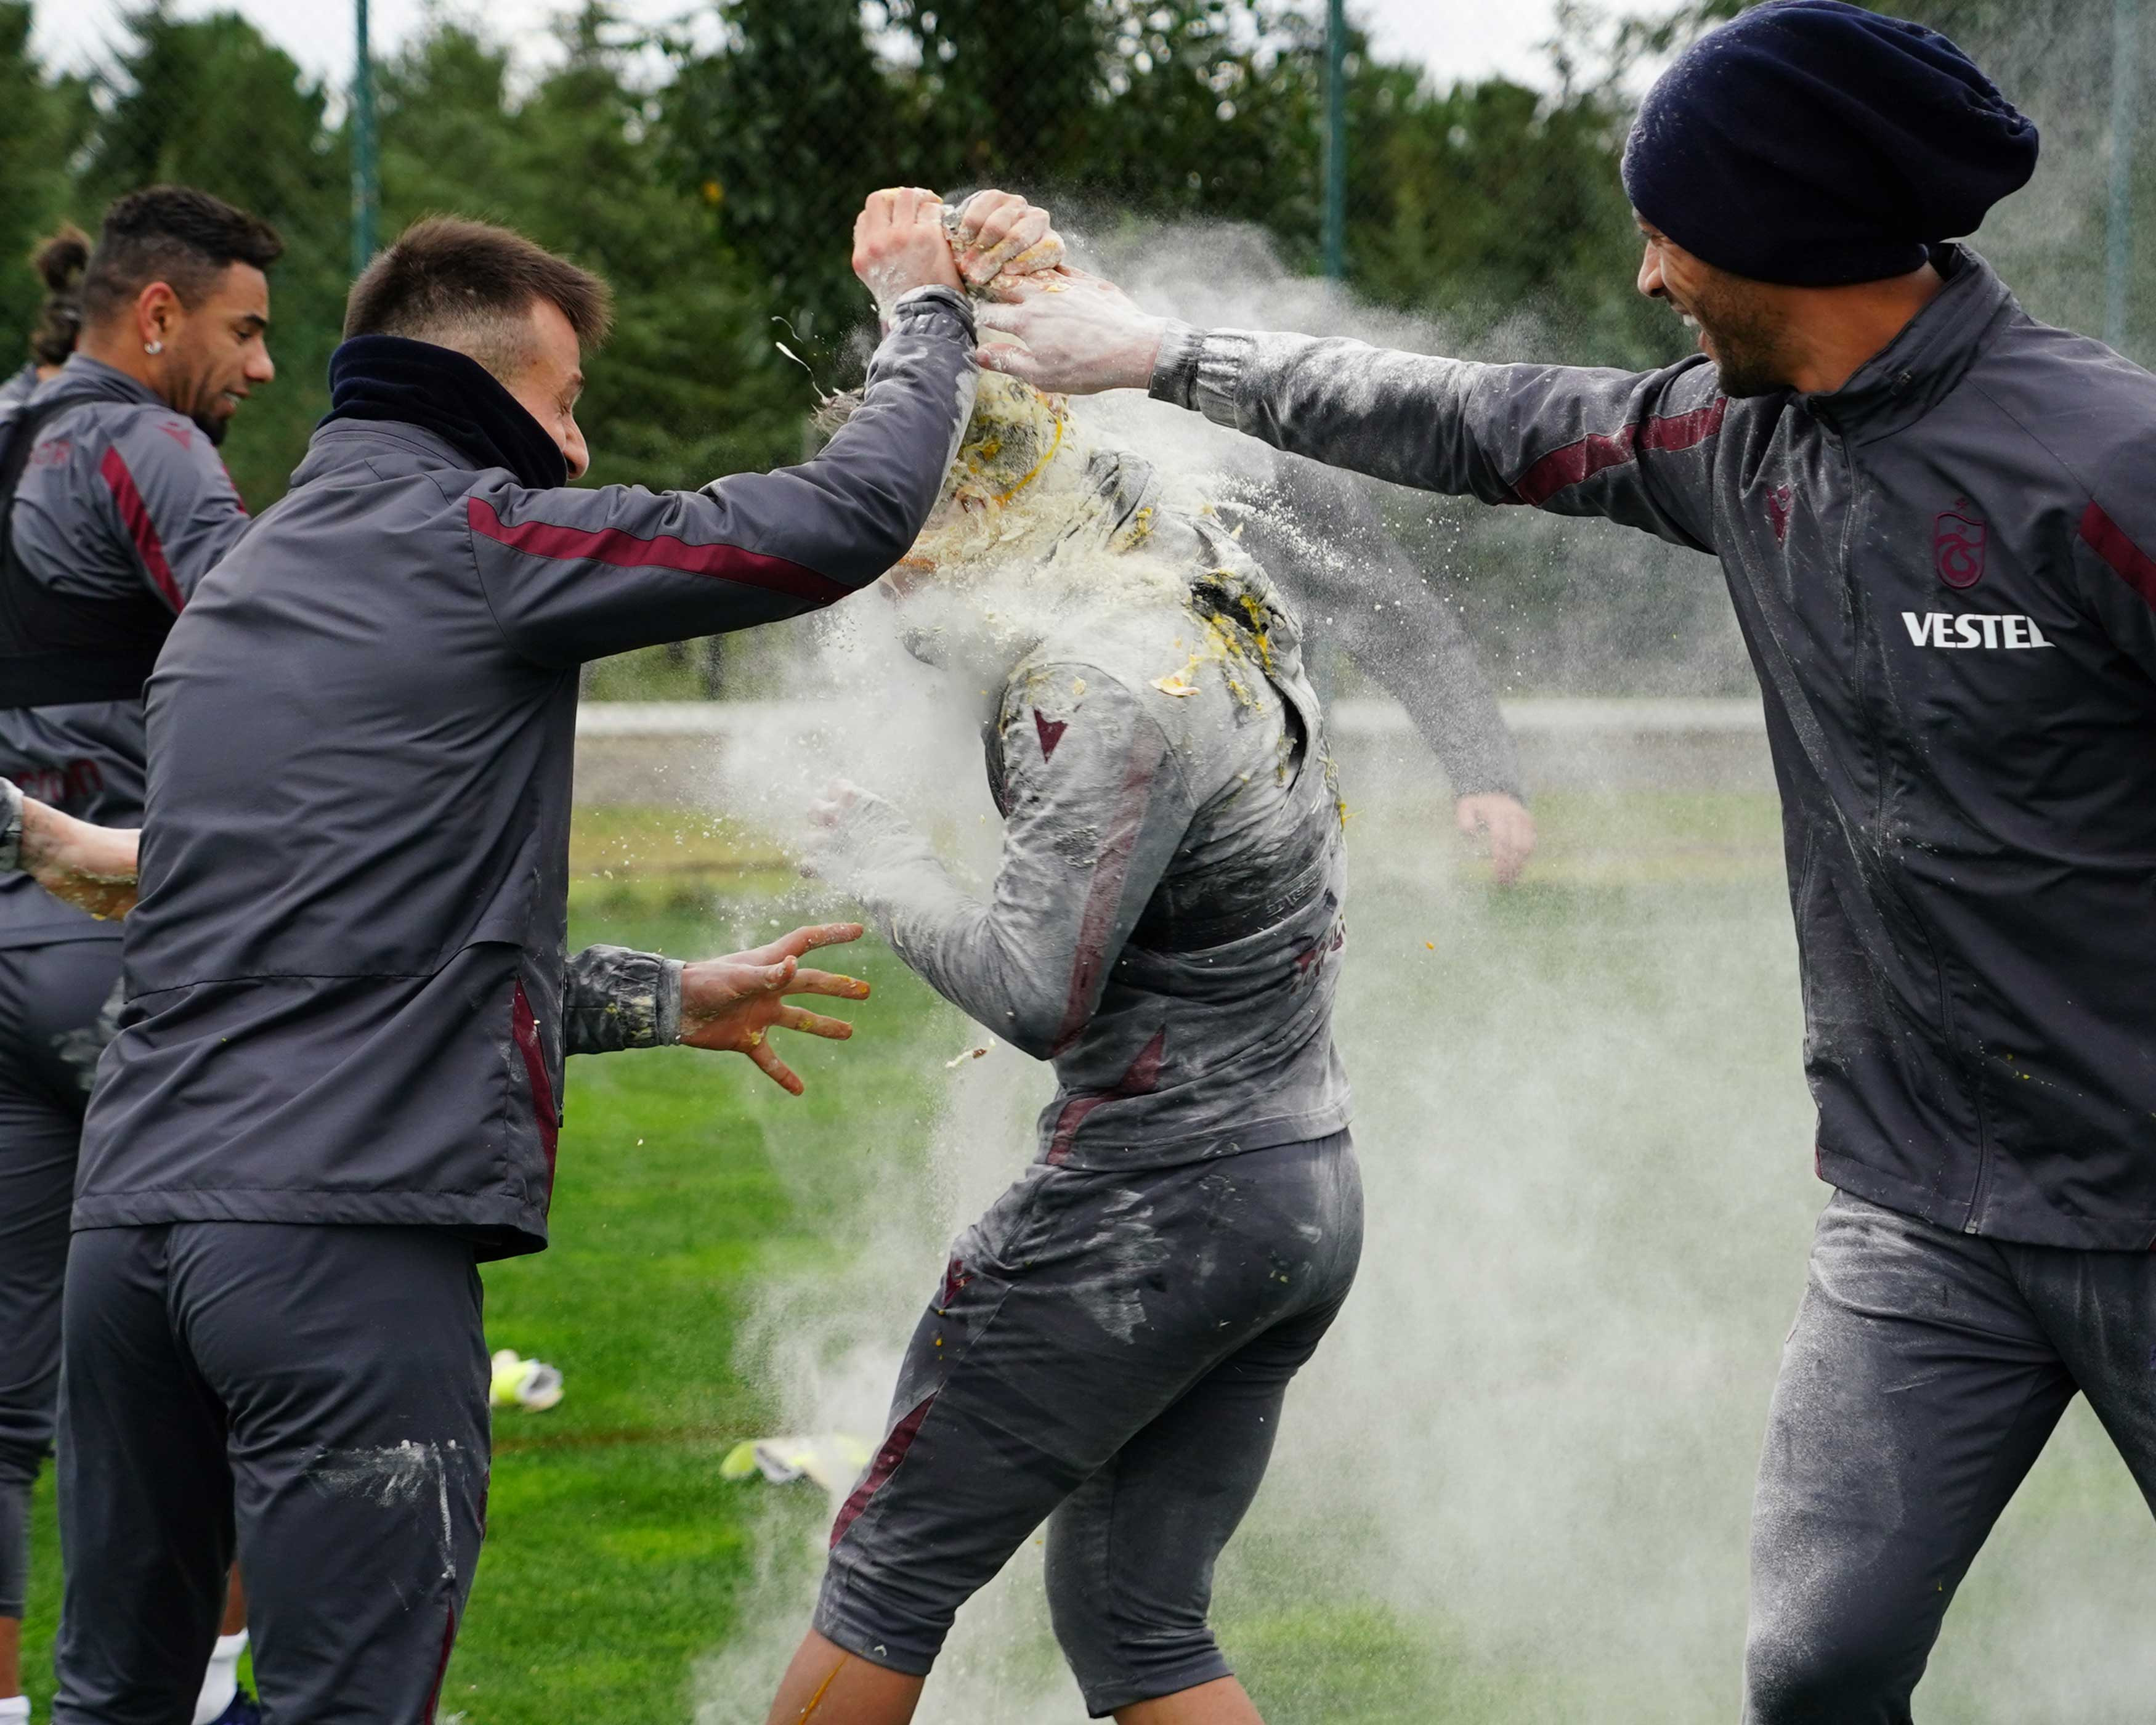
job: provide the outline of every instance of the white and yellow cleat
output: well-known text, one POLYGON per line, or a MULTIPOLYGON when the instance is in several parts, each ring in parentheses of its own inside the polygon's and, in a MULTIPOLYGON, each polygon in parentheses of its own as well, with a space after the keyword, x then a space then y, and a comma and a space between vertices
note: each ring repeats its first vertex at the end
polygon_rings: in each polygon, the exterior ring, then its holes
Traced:
POLYGON ((564 1392, 562 1374, 557 1368, 537 1360, 521 1358, 514 1350, 504 1348, 493 1354, 490 1402, 495 1408, 518 1408, 534 1412, 548 1410, 560 1403, 564 1392))

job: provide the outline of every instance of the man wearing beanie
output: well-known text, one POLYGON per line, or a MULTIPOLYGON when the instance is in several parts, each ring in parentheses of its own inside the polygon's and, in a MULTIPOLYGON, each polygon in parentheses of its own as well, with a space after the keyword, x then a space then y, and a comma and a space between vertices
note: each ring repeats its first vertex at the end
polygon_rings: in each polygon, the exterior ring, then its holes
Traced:
POLYGON ((1699 355, 1650 373, 1463 362, 1298 336, 1199 331, 1144 315, 1110 284, 1068 272, 1046 293, 986 316, 1028 345, 993 349, 994 362, 1050 390, 1138 387, 1292 451, 1405 485, 1621 521, 1718 557, 1760 680, 1784 808, 1821 1177, 1836 1189, 1818 1226, 1807 1296, 1785 1349, 1755 1504, 1747 1717, 1754 1723, 1902 1722, 1958 1582, 2074 1394, 2085 1393, 2156 1505, 2156 379, 2094 341, 2035 323, 1978 254, 1955 243, 2035 171, 2036 131, 1945 37, 1835 0, 1773 0, 1699 41, 1644 103, 1623 167, 1646 245, 1638 285, 1698 330, 1699 355))

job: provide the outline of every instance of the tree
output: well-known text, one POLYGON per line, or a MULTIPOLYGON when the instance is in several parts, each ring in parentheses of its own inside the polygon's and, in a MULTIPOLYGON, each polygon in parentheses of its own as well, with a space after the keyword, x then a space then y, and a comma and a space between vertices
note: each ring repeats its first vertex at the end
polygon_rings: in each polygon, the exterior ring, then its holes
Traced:
POLYGON ((28 255, 38 241, 72 211, 69 165, 88 113, 85 95, 79 82, 51 80, 33 57, 28 45, 33 15, 28 0, 0 0, 0 377, 22 364, 26 341, 43 300, 44 288, 27 266, 28 255))
POLYGON ((767 364, 773 334, 762 293, 742 264, 721 245, 704 201, 684 196, 670 172, 655 99, 630 87, 625 70, 629 44, 608 41, 613 23, 604 7, 590 5, 565 27, 566 58, 521 103, 512 99, 506 53, 458 24, 439 21, 391 63, 382 80, 382 201, 388 232, 429 212, 448 210, 506 223, 607 277, 616 291, 619 316, 611 346, 588 367, 591 383, 579 412, 593 449, 593 478, 693 487, 722 472, 798 457, 802 423, 815 397, 798 368, 767 364))

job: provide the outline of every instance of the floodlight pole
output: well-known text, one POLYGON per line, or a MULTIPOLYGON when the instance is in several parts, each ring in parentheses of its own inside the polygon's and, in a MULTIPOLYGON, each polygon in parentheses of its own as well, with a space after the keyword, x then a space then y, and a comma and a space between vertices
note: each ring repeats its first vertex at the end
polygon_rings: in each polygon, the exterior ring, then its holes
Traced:
POLYGON ((2123 349, 2126 340, 2133 251, 2133 190, 2136 109, 2138 99, 2139 0, 2114 0, 2113 97, 2111 124, 2109 193, 2107 241, 2106 341, 2115 349, 2123 349))
POLYGON ((355 63, 351 98, 352 214, 351 218, 352 270, 356 278, 375 255, 378 188, 377 176, 374 88, 368 25, 368 0, 355 0, 355 63))
POLYGON ((1345 0, 1329 0, 1327 44, 1327 127, 1323 161, 1324 175, 1322 244, 1323 273, 1328 278, 1337 280, 1344 275, 1344 235, 1346 186, 1346 39, 1345 0))

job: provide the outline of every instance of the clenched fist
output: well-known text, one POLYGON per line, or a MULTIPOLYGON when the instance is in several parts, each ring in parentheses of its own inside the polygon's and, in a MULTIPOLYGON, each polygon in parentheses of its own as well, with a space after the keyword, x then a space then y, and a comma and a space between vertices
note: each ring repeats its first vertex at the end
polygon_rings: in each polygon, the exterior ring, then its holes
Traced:
POLYGON ((896 300, 916 287, 935 285, 964 290, 944 221, 944 208, 936 193, 919 188, 886 188, 871 194, 856 220, 852 263, 855 273, 875 297, 880 314, 887 323, 896 300))

